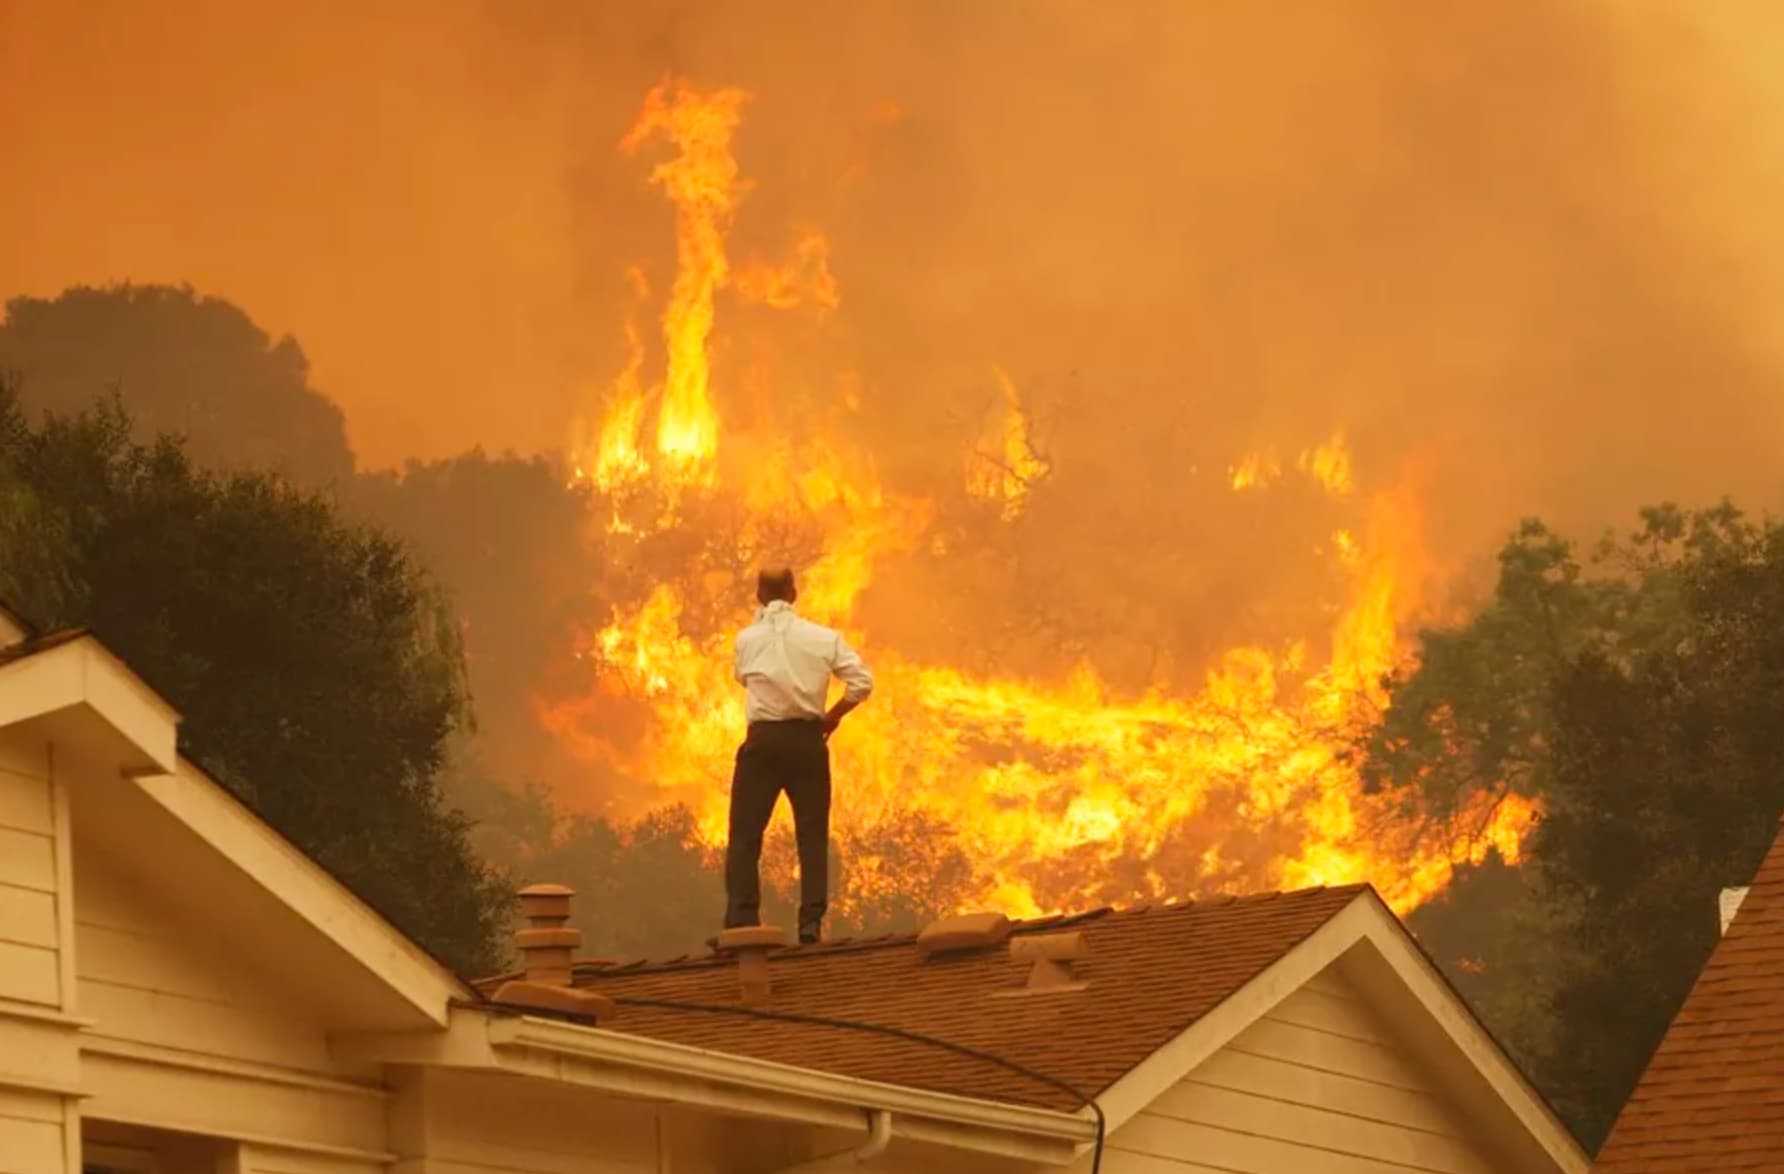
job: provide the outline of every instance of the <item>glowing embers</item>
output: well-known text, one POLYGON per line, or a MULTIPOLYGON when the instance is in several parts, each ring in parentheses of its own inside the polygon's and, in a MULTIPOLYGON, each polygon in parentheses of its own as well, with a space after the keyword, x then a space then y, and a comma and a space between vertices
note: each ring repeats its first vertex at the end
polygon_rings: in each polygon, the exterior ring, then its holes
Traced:
POLYGON ((1051 467, 1034 449, 1022 403, 1014 383, 1001 368, 994 368, 993 373, 1000 393, 998 401, 990 412, 979 442, 967 456, 967 491, 976 497, 1000 503, 1002 516, 1008 522, 1022 513, 1031 489, 1049 473, 1051 467))
MULTIPOLYGON (((1338 430, 1325 443, 1302 450, 1292 462, 1292 467, 1312 481, 1331 497, 1342 497, 1351 494, 1356 489, 1350 455, 1342 430, 1338 430)), ((1249 453, 1228 470, 1232 489, 1240 491, 1267 488, 1280 480, 1284 472, 1284 463, 1276 450, 1269 448, 1249 453)))

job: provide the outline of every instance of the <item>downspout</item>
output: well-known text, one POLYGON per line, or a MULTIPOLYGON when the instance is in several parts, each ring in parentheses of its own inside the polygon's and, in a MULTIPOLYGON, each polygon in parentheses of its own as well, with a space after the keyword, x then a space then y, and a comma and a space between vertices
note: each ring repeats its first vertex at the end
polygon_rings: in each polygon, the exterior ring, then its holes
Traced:
POLYGON ((775 1172, 775 1174, 806 1174, 820 1170, 862 1164, 882 1154, 887 1148, 891 1139, 892 1114, 888 1109, 870 1109, 869 1138, 866 1143, 854 1149, 818 1157, 775 1172))

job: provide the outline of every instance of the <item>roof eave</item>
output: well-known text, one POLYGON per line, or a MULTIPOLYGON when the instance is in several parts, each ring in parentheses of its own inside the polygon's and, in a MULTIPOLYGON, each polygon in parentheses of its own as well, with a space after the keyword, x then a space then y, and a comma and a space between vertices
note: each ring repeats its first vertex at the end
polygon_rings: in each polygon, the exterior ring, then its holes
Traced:
POLYGON ((856 1130, 866 1129, 872 1109, 891 1113, 893 1136, 974 1152, 1057 1165, 1069 1164, 1096 1140, 1096 1122, 1090 1110, 1074 1113, 979 1099, 850 1077, 558 1020, 457 1006, 447 1032, 342 1038, 334 1042, 335 1052, 366 1061, 491 1069, 589 1088, 620 1096, 670 1101, 719 1113, 756 1116, 805 1125, 856 1130))
POLYGON ((218 852, 269 891, 292 912, 376 977, 408 1006, 437 1025, 446 1025, 452 1000, 476 997, 470 985, 397 929, 367 903, 248 808, 197 765, 180 756, 173 771, 141 774, 132 781, 151 801, 198 834, 218 852))
POLYGON ((179 715, 152 689, 90 634, 80 633, 0 664, 0 728, 39 728, 53 740, 91 746, 110 761, 106 765, 131 773, 173 769, 177 760, 176 741, 179 715))
POLYGON ((428 1020, 444 1025, 450 1000, 475 996, 467 984, 426 953, 177 751, 178 712, 90 632, 70 633, 67 638, 0 663, 0 732, 34 732, 72 756, 87 759, 101 774, 121 776, 338 946, 428 1020))

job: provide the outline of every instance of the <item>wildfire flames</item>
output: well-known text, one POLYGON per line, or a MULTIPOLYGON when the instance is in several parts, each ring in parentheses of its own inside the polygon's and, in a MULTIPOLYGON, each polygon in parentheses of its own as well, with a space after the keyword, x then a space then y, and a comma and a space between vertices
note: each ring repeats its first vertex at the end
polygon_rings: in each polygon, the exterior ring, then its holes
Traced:
MULTIPOLYGON (((820 321, 842 303, 823 234, 804 230, 785 264, 730 265, 727 234, 746 188, 732 145, 747 95, 665 83, 652 92, 621 148, 629 154, 666 140, 672 154, 651 173, 675 211, 677 269, 661 311, 661 377, 647 383, 645 332, 629 326, 630 360, 606 390, 598 423, 579 432, 571 455, 576 477, 604 507, 598 539, 632 597, 585 636, 590 689, 541 707, 545 725, 594 765, 648 784, 657 801, 687 803, 711 843, 723 841, 731 758, 743 726, 742 694, 731 678, 730 639, 751 601, 749 571, 761 561, 794 561, 801 569, 801 611, 844 630, 876 672, 877 694, 834 738, 835 824, 848 878, 837 908, 928 885, 938 843, 957 846, 971 867, 956 900, 1018 914, 1209 892, 1369 880, 1402 912, 1444 887, 1456 860, 1481 858, 1490 845, 1514 860, 1532 811, 1515 798, 1435 831, 1393 797, 1365 794, 1344 747, 1386 702, 1380 679, 1403 658, 1398 629, 1416 610, 1423 567, 1416 496, 1409 485, 1370 492, 1358 483, 1342 434, 1287 461, 1268 451, 1240 455, 1229 471, 1234 491, 1262 491, 1282 477, 1304 477, 1354 513, 1358 525, 1331 536, 1350 594, 1324 642, 1233 648, 1218 658, 1199 689, 1119 695, 1086 664, 1055 680, 999 679, 903 655, 860 625, 858 603, 888 559, 950 554, 934 499, 882 487, 872 456, 820 418, 736 426, 720 410, 713 378, 719 311, 731 304, 820 321)), ((961 491, 1003 526, 1016 525, 1049 476, 1015 381, 995 370, 996 400, 966 451, 961 491)), ((860 385, 844 378, 834 397, 843 413, 860 385)), ((642 274, 633 274, 640 301, 650 296, 642 274)))

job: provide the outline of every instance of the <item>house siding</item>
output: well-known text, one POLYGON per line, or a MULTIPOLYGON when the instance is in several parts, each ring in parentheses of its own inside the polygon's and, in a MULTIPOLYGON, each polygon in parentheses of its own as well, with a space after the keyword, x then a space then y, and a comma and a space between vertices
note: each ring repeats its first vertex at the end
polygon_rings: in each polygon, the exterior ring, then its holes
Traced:
MULTIPOLYGON (((659 1108, 589 1095, 586 1090, 509 1075, 426 1070, 404 1096, 416 1100, 416 1134, 398 1143, 406 1160, 398 1169, 420 1174, 486 1174, 494 1168, 510 1174, 599 1174, 659 1170, 659 1108)), ((678 1172, 706 1169, 702 1161, 674 1165, 678 1172)))
POLYGON ((1330 970, 1287 997, 1111 1136, 1105 1166, 1113 1174, 1318 1174, 1513 1174, 1481 1144, 1432 1079, 1408 1057, 1346 979, 1330 970))
POLYGON ((0 1170, 10 1174, 60 1174, 65 1160, 65 1113, 61 1097, 11 1089, 0 1089, 0 1170))
POLYGON ((94 1040, 172 1047, 217 1058, 268 1064, 299 1071, 328 1074, 332 1067, 323 1030, 256 996, 264 985, 227 958, 227 943, 210 942, 159 909, 142 884, 78 845, 75 858, 79 895, 75 916, 76 973, 83 1013, 97 1021, 88 1034, 94 1040))
POLYGON ((0 998, 57 1008, 64 1006, 61 901, 67 900, 62 854, 66 841, 58 838, 58 804, 47 749, 40 744, 24 747, 10 742, 0 743, 0 998))
POLYGON ((266 994, 263 978, 229 954, 229 943, 212 941, 158 905, 149 889, 77 844, 74 860, 79 898, 74 920, 75 968, 81 1011, 92 1023, 81 1034, 86 1114, 94 1119, 189 1132, 247 1142, 233 1161, 241 1172, 297 1170, 323 1160, 337 1169, 376 1168, 387 1156, 389 1095, 381 1086, 346 1079, 329 1054, 325 1026, 297 1015, 266 994))
POLYGON ((62 1174, 73 1169, 78 1155, 78 1100, 68 1095, 79 1083, 79 1054, 75 1036, 72 971, 72 888, 66 796, 54 774, 49 747, 40 740, 0 736, 0 1174, 62 1174))

